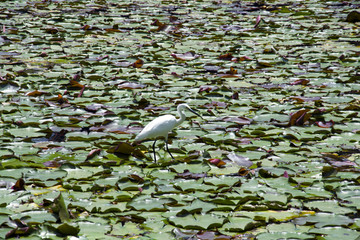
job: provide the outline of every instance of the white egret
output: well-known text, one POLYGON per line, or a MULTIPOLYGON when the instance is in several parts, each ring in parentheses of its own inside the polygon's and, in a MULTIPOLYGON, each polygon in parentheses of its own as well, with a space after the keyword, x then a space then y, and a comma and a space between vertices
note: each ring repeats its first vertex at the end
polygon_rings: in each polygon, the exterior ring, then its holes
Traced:
POLYGON ((155 144, 158 137, 165 137, 166 149, 167 151, 174 160, 174 158, 170 152, 168 146, 168 133, 173 129, 181 124, 185 120, 186 116, 184 112, 186 110, 188 110, 202 118, 201 116, 192 109, 186 104, 179 104, 177 107, 177 111, 180 118, 176 120, 176 117, 172 115, 164 115, 156 118, 146 125, 144 129, 136 136, 135 141, 140 141, 146 139, 154 139, 153 147, 154 157, 154 161, 156 162, 155 144))

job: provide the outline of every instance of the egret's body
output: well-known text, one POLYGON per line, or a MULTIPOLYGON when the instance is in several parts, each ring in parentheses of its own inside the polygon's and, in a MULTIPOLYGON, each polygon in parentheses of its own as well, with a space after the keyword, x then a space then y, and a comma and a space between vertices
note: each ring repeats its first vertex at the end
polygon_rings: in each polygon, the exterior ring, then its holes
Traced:
POLYGON ((140 141, 146 139, 155 139, 154 144, 153 142, 154 159, 156 162, 155 144, 158 137, 165 137, 166 148, 171 157, 174 159, 168 148, 168 133, 173 129, 181 124, 186 118, 184 111, 186 109, 201 117, 201 116, 193 110, 186 104, 180 104, 177 108, 178 113, 181 118, 178 119, 172 115, 166 115, 158 117, 153 120, 136 136, 135 141, 140 141))
POLYGON ((167 137, 169 132, 174 128, 180 124, 182 123, 180 122, 178 123, 176 118, 174 116, 170 115, 165 115, 157 118, 153 120, 147 125, 145 127, 135 139, 136 141, 140 141, 146 139, 160 137, 167 137))

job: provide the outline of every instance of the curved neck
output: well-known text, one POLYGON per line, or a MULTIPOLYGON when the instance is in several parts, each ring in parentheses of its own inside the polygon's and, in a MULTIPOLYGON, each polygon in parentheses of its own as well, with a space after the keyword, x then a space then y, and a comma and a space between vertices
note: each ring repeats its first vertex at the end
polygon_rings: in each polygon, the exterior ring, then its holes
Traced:
POLYGON ((180 118, 176 120, 176 126, 175 127, 179 126, 183 121, 184 123, 185 118, 186 120, 186 116, 184 112, 185 111, 178 111, 178 114, 180 118))

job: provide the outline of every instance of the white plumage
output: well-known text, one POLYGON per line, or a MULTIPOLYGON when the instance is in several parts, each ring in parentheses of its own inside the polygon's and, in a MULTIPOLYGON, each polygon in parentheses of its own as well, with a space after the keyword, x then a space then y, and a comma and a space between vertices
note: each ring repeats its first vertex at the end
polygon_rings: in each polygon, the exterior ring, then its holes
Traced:
POLYGON ((145 127, 137 136, 134 140, 139 141, 150 138, 163 137, 167 137, 168 133, 175 127, 177 126, 177 119, 172 115, 163 115, 153 120, 147 125, 145 127))
POLYGON ((186 118, 184 111, 188 110, 201 117, 199 114, 198 114, 186 104, 181 104, 177 106, 177 111, 180 118, 176 119, 173 115, 167 115, 161 116, 156 118, 146 125, 144 129, 136 136, 135 141, 141 141, 145 139, 155 139, 154 144, 153 142, 154 159, 156 163, 155 143, 158 137, 165 137, 166 148, 171 157, 174 159, 168 148, 168 133, 173 129, 181 124, 186 118))

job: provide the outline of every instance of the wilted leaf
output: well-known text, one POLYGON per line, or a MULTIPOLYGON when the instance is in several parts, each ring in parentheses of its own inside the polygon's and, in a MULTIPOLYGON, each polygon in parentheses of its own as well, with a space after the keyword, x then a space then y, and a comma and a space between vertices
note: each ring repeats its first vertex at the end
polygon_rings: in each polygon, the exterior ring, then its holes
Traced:
POLYGON ((177 176, 178 177, 186 179, 197 179, 206 177, 206 173, 191 173, 190 171, 186 169, 183 173, 178 173, 177 176))
POLYGON ((81 84, 77 81, 73 79, 71 79, 69 85, 69 89, 76 90, 84 88, 84 85, 81 84))
POLYGON ((304 86, 308 84, 310 81, 306 79, 297 79, 299 80, 295 80, 295 81, 290 83, 290 85, 304 85, 304 86))
POLYGON ((5 238, 18 238, 21 236, 26 236, 30 234, 34 231, 34 228, 28 225, 22 221, 18 219, 15 219, 14 221, 16 225, 16 228, 15 228, 10 231, 6 233, 5 238))
POLYGON ((89 25, 83 25, 81 29, 84 30, 90 30, 93 28, 89 25))
POLYGON ((12 188, 14 192, 19 191, 25 190, 25 182, 23 178, 19 178, 16 182, 15 185, 12 186, 11 188, 12 188))
POLYGON ((311 114, 309 113, 309 109, 303 109, 305 110, 300 110, 296 112, 291 114, 289 122, 289 126, 303 126, 310 118, 311 114))
POLYGON ((65 163, 66 162, 59 160, 51 160, 53 161, 48 161, 43 163, 44 166, 52 168, 57 168, 61 166, 63 166, 61 165, 65 163))
POLYGON ((255 22, 254 28, 257 28, 259 24, 262 20, 261 14, 260 16, 259 14, 256 19, 256 24, 255 22))
POLYGON ((253 120, 243 117, 225 117, 221 120, 227 122, 233 122, 241 126, 245 125, 249 125, 252 121, 253 120))
POLYGON ((102 150, 100 149, 94 149, 90 151, 86 158, 86 160, 89 160, 100 154, 102 150))
POLYGON ((333 122, 335 121, 331 120, 328 122, 322 122, 318 121, 316 122, 317 126, 321 127, 322 128, 329 128, 333 127, 335 123, 333 122))
POLYGON ((238 175, 241 176, 247 176, 248 175, 250 171, 248 169, 244 168, 240 168, 238 172, 238 175))
POLYGON ((259 67, 265 67, 263 68, 272 67, 272 64, 271 63, 264 60, 257 60, 257 63, 259 67))
POLYGON ((69 102, 67 98, 63 97, 63 95, 59 94, 56 96, 58 97, 54 97, 47 100, 44 102, 48 105, 46 106, 57 106, 57 104, 61 105, 63 107, 70 106, 69 102), (51 101, 56 101, 56 103, 54 102, 51 101))
POLYGON ((105 56, 101 56, 97 58, 97 61, 102 61, 104 59, 109 59, 109 55, 103 55, 105 56))
POLYGON ((143 66, 144 62, 142 59, 139 59, 135 61, 132 65, 134 68, 141 68, 143 66))
POLYGON ((31 92, 26 93, 27 96, 38 97, 36 96, 41 96, 46 94, 48 93, 44 91, 40 91, 36 90, 31 92))
POLYGON ((218 58, 218 59, 223 60, 228 60, 230 61, 235 58, 233 56, 231 53, 225 53, 227 54, 220 55, 218 58))
POLYGON ((253 164, 248 158, 240 156, 234 153, 231 153, 227 155, 228 159, 235 163, 239 166, 247 167, 248 168, 252 166, 253 164))
POLYGON ((352 11, 347 15, 346 20, 348 22, 354 23, 356 22, 360 22, 360 12, 356 11, 352 11))
POLYGON ((62 142, 65 141, 65 136, 67 132, 68 134, 68 131, 64 129, 63 129, 59 132, 52 132, 49 138, 50 141, 58 142, 62 142))
POLYGON ((253 59, 247 56, 241 56, 243 57, 239 57, 238 60, 241 61, 252 61, 253 59))
MULTIPOLYGON (((57 212, 62 223, 67 222, 70 220, 70 216, 68 212, 68 210, 63 197, 61 193, 59 193, 58 198, 57 196, 54 200, 54 205, 53 209, 57 212)), ((72 235, 71 233, 70 235, 72 235)))
POLYGON ((146 87, 147 86, 142 84, 130 82, 124 82, 120 84, 117 86, 121 89, 141 89, 146 87))
POLYGON ((199 90, 199 94, 200 93, 205 91, 209 93, 210 92, 217 90, 219 88, 216 86, 200 86, 199 90))
POLYGON ((227 164, 223 161, 219 159, 209 159, 208 161, 213 165, 214 165, 218 167, 222 167, 227 164))
POLYGON ((227 103, 225 102, 220 102, 212 101, 211 103, 203 105, 205 106, 203 107, 210 108, 225 108, 227 107, 227 103))
POLYGON ((234 92, 232 96, 230 97, 233 99, 239 99, 239 93, 238 92, 234 92))
POLYGON ((165 31, 167 32, 171 30, 172 28, 172 27, 166 24, 161 22, 157 19, 150 25, 155 26, 159 27, 158 28, 154 30, 152 30, 156 32, 161 31, 165 31))
POLYGON ((130 180, 134 182, 143 183, 144 181, 145 180, 141 177, 135 174, 131 174, 128 176, 130 180))
POLYGON ((296 96, 298 97, 292 97, 290 98, 294 100, 298 103, 308 102, 321 100, 321 97, 314 97, 310 98, 302 97, 296 96))
POLYGON ((188 61, 193 60, 200 57, 200 56, 196 54, 193 52, 185 52, 187 53, 180 54, 172 53, 171 56, 176 59, 184 61, 188 61))
POLYGON ((235 74, 237 74, 237 70, 232 67, 230 67, 230 70, 225 73, 232 75, 235 74))

